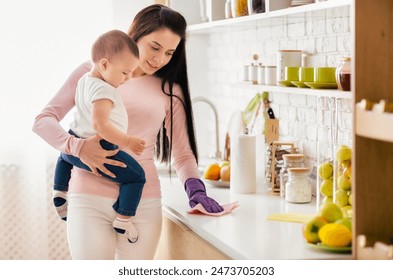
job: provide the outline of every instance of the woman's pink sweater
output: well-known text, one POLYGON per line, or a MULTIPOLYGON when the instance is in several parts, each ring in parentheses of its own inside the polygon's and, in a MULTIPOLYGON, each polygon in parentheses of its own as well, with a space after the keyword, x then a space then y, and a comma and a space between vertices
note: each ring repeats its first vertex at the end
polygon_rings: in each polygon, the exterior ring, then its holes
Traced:
MULTIPOLYGON (((161 91, 161 79, 154 76, 148 75, 136 78, 132 78, 118 88, 128 113, 128 134, 146 140, 146 149, 139 157, 128 151, 144 169, 146 176, 146 183, 143 190, 142 198, 154 198, 161 197, 159 177, 154 162, 154 152, 157 135, 165 118, 169 136, 170 128, 170 98, 161 91)), ((65 131, 59 123, 70 110, 75 106, 74 99, 77 82, 81 76, 91 70, 91 62, 86 62, 77 68, 70 76, 57 93, 36 118, 32 130, 41 137, 54 148, 65 153, 77 156, 85 140, 73 137, 65 131)), ((189 144, 187 130, 185 112, 182 104, 177 98, 173 98, 173 132, 172 155, 173 165, 183 185, 188 178, 199 178, 196 161, 189 144)), ((92 194, 116 198, 118 194, 118 185, 105 178, 96 176, 91 173, 74 167, 68 191, 92 194)), ((182 98, 182 92, 180 86, 174 85, 173 94, 182 98)))

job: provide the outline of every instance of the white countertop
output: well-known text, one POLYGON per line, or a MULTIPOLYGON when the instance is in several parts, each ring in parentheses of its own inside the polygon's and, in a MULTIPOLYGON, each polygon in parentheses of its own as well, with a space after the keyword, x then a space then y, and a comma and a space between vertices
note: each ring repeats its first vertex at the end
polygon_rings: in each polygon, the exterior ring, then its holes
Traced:
POLYGON ((182 185, 177 177, 173 177, 171 182, 169 177, 161 176, 164 214, 169 218, 185 225, 220 251, 233 259, 283 259, 352 259, 351 254, 332 253, 311 248, 305 243, 302 234, 302 223, 274 221, 266 219, 270 214, 285 213, 309 214, 316 212, 315 203, 301 204, 293 204, 287 202, 276 195, 269 194, 267 188, 259 187, 256 194, 232 194, 228 188, 220 188, 206 185, 208 195, 214 198, 221 204, 225 204, 238 201, 240 206, 231 213, 218 217, 201 215, 187 214, 189 209, 187 197, 182 185))

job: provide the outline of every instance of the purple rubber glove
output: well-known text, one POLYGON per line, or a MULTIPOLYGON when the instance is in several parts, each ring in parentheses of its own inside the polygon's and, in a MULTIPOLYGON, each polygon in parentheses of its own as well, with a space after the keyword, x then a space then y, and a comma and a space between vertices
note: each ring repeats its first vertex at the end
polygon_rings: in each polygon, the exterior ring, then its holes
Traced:
POLYGON ((215 200, 207 196, 205 187, 203 183, 200 179, 194 178, 189 178, 185 183, 185 190, 189 199, 189 204, 191 208, 195 207, 199 202, 205 209, 207 211, 211 213, 217 213, 223 211, 223 207, 218 204, 215 200))

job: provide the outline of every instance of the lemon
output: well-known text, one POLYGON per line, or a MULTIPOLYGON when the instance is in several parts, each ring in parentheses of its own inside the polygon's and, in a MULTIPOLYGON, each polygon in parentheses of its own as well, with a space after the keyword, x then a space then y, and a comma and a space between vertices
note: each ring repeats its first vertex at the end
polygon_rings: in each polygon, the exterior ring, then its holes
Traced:
POLYGON ((318 233, 320 239, 323 245, 329 246, 332 247, 345 247, 350 245, 352 240, 352 234, 350 230, 345 226, 341 224, 329 223, 328 223, 321 228, 318 233))

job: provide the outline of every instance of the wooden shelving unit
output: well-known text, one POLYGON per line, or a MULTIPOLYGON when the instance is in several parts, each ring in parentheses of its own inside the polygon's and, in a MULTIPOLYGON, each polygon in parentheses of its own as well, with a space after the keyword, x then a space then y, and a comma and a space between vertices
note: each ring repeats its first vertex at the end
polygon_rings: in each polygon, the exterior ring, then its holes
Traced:
POLYGON ((393 113, 383 113, 368 111, 362 109, 356 106, 356 135, 372 139, 389 142, 393 143, 393 113))
MULTIPOLYGON (((388 245, 393 243, 393 174, 392 170, 393 160, 392 123, 389 116, 357 110, 354 120, 355 133, 354 138, 355 166, 354 170, 355 182, 355 192, 354 209, 355 213, 354 232, 355 237, 364 236, 372 243, 381 242, 388 245)), ((377 102, 382 99, 393 102, 393 1, 389 0, 372 1, 366 0, 356 0, 353 8, 355 32, 354 36, 355 48, 355 76, 354 80, 355 104, 365 99, 377 102)), ((354 258, 363 258, 362 249, 354 244, 354 258)))

